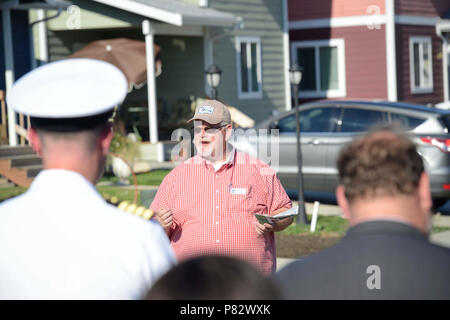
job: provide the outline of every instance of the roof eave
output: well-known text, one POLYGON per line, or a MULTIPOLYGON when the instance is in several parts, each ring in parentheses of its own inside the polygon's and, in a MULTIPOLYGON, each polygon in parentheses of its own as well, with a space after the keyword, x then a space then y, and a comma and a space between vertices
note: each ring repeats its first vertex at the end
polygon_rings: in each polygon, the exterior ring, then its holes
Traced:
POLYGON ((123 10, 146 17, 173 25, 177 26, 190 25, 198 25, 224 27, 232 27, 240 24, 242 20, 240 17, 236 17, 231 15, 222 17, 210 17, 206 16, 202 17, 195 16, 183 15, 182 13, 174 12, 154 7, 137 2, 131 1, 98 0, 93 1, 100 3, 123 10))
POLYGON ((436 26, 436 30, 438 34, 440 34, 450 32, 450 19, 441 19, 437 22, 436 26))
POLYGON ((183 26, 183 18, 181 14, 172 12, 165 10, 153 7, 143 4, 137 2, 129 1, 100 0, 93 0, 96 2, 100 3, 123 10, 157 20, 178 26, 183 26))

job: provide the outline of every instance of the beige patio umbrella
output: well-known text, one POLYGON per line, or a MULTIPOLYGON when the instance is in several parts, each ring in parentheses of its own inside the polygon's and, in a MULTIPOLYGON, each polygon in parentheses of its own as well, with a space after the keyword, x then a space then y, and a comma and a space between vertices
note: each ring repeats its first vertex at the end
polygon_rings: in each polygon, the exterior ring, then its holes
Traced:
MULTIPOLYGON (((119 38, 115 39, 100 40, 92 42, 86 46, 70 55, 68 58, 89 58, 102 60, 110 63, 118 67, 124 74, 128 82, 130 92, 133 88, 141 88, 146 82, 147 78, 146 47, 145 42, 126 38, 119 38)), ((162 66, 160 55, 160 47, 154 44, 155 68, 155 76, 157 77, 161 74, 162 66)))

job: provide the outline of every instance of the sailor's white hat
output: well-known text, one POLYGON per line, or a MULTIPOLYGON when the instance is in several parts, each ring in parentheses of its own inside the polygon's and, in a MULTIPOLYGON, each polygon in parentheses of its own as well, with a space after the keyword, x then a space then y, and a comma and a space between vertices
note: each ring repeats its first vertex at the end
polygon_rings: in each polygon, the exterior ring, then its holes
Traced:
POLYGON ((37 118, 58 119, 80 118, 93 116, 107 112, 122 103, 127 93, 127 81, 124 75, 118 68, 111 64, 103 61, 92 59, 66 59, 44 65, 31 71, 16 81, 7 94, 7 105, 17 112, 37 118))

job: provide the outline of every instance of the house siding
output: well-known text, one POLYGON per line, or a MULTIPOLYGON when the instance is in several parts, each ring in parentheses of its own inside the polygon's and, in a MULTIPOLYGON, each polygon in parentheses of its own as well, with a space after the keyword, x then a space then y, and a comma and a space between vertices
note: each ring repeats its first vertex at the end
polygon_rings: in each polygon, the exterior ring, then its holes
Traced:
POLYGON ((317 19, 353 16, 361 16, 371 14, 374 12, 369 10, 370 6, 376 6, 379 10, 378 14, 384 14, 385 10, 385 0, 313 0, 315 1, 307 0, 289 0, 288 5, 288 11, 289 21, 317 19))
POLYGON ((399 76, 398 79, 398 100, 403 101, 420 104, 435 104, 444 101, 443 84, 442 49, 442 42, 436 35, 434 27, 425 27, 401 25, 397 25, 396 28, 397 50, 397 72, 399 76), (411 93, 411 87, 409 39, 415 36, 427 36, 432 38, 432 59, 433 75, 433 93, 415 94, 411 93))
POLYGON ((426 16, 435 17, 439 16, 443 16, 450 8, 450 4, 448 0, 395 0, 395 13, 398 15, 426 16))
POLYGON ((290 37, 291 44, 297 41, 306 41, 336 39, 344 39, 345 46, 346 86, 346 96, 343 98, 382 99, 387 99, 386 68, 386 60, 385 29, 383 24, 379 29, 373 29, 371 30, 366 27, 345 27, 332 29, 328 28, 301 30, 290 30, 290 37))
POLYGON ((228 104, 236 107, 256 121, 260 121, 271 115, 273 110, 277 109, 281 111, 286 109, 284 77, 283 34, 283 19, 282 0, 209 0, 209 6, 215 9, 230 13, 243 18, 245 26, 243 30, 236 31, 231 35, 214 42, 213 61, 223 69, 221 84, 218 89, 218 98, 228 104), (235 46, 236 36, 260 37, 261 43, 262 98, 248 99, 238 99, 237 66, 235 46))

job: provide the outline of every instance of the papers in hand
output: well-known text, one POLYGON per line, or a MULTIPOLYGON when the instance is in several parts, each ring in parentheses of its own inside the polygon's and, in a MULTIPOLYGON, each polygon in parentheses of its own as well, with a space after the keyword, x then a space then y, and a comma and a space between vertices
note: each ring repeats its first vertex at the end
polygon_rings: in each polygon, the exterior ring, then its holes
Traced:
POLYGON ((259 214, 255 214, 255 216, 259 222, 260 223, 262 224, 266 223, 273 224, 276 222, 281 220, 292 216, 296 216, 298 213, 298 206, 292 208, 273 216, 259 214))

